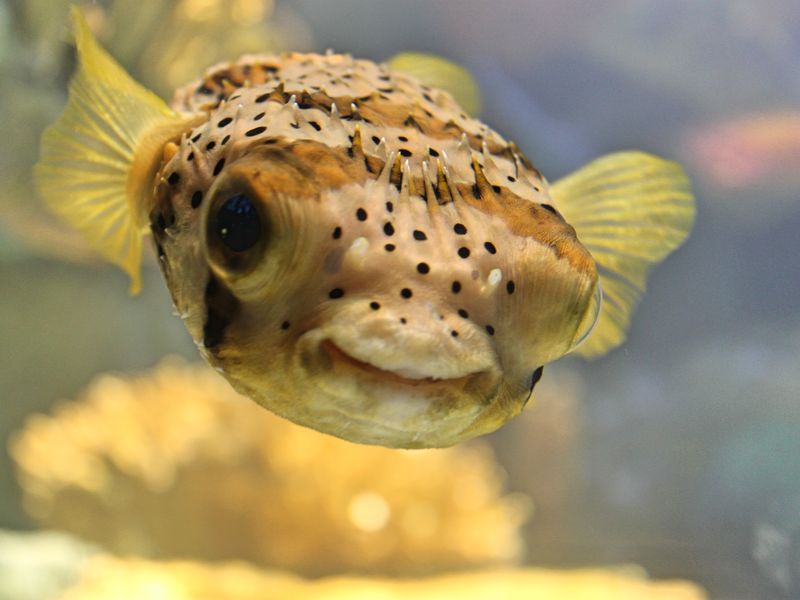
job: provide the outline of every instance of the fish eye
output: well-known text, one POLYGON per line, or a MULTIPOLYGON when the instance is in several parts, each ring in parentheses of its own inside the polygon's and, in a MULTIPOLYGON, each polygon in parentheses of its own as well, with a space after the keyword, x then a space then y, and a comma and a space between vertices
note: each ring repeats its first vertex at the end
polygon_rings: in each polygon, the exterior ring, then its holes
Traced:
POLYGON ((261 219, 253 202, 244 194, 237 194, 224 201, 220 206, 216 215, 216 231, 222 243, 232 252, 240 253, 251 249, 258 243, 262 235, 261 219))
POLYGON ((218 195, 211 204, 206 223, 206 239, 210 258, 219 268, 242 275, 257 265, 267 246, 270 224, 267 213, 262 204, 247 193, 234 191, 218 195))

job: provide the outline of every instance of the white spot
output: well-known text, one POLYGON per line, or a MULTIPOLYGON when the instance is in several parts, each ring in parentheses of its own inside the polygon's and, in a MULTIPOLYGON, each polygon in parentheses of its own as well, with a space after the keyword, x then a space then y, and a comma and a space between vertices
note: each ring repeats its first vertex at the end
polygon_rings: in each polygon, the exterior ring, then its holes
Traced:
POLYGON ((500 268, 495 268, 490 271, 488 278, 489 285, 494 287, 499 284, 502 279, 502 272, 500 268))
POLYGON ((353 497, 348 506, 348 515, 350 520, 354 526, 363 531, 370 532, 377 532, 384 528, 387 524, 391 516, 391 509, 388 503, 383 496, 374 492, 363 492, 353 497))
POLYGON ((355 239, 352 243, 350 247, 349 252, 351 252, 355 255, 359 257, 363 257, 367 252, 369 248, 369 241, 366 237, 362 236, 355 239))

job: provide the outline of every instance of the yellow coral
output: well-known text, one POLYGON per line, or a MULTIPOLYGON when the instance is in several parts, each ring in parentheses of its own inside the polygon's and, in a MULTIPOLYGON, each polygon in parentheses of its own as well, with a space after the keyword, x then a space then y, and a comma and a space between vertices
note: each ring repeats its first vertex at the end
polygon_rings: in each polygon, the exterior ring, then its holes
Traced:
POLYGON ((443 569, 517 561, 523 549, 518 530, 526 517, 527 499, 520 495, 503 495, 503 474, 487 446, 477 443, 444 450, 406 451, 356 445, 290 424, 237 395, 213 370, 169 358, 151 373, 135 379, 106 375, 96 379, 79 401, 63 403, 51 416, 33 416, 11 444, 27 510, 44 525, 67 530, 116 552, 152 557, 175 557, 207 560, 238 559, 313 575, 351 570, 399 574, 427 573, 443 569))
POLYGON ((186 562, 158 563, 100 558, 91 563, 78 584, 58 600, 121 600, 147 598, 162 600, 186 600, 204 598, 219 600, 348 600, 359 599, 404 600, 411 598, 418 600, 484 600, 490 598, 501 598, 505 600, 542 600, 554 598, 584 600, 702 600, 707 597, 697 585, 683 581, 650 582, 637 569, 590 569, 571 571, 559 571, 540 569, 498 569, 473 573, 444 575, 416 580, 401 580, 340 577, 311 581, 279 572, 261 571, 242 564, 218 565, 214 566, 186 562))

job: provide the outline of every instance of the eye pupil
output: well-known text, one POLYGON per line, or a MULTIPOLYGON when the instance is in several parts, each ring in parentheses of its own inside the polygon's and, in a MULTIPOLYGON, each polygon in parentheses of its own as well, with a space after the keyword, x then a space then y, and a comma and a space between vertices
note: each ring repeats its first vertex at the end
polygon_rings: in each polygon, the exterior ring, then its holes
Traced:
POLYGON ((217 231, 223 243, 231 250, 235 252, 243 252, 250 249, 260 240, 262 233, 260 218, 257 210, 252 201, 243 194, 238 194, 225 201, 221 206, 217 215, 217 231))

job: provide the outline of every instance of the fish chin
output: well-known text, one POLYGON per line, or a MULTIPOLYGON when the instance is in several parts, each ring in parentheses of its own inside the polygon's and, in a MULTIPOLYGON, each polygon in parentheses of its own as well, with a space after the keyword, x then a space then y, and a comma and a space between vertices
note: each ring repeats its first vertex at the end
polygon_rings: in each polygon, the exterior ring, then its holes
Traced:
MULTIPOLYGON (((463 362, 458 368, 447 361, 423 367, 411 361, 402 366, 398 363, 382 362, 384 356, 390 356, 392 352, 374 352, 366 360, 352 354, 353 343, 334 328, 321 327, 307 332, 298 339, 294 368, 300 371, 309 388, 303 396, 303 405, 285 416, 300 423, 351 441, 407 448, 446 446, 471 436, 466 434, 481 418, 496 395, 502 379, 500 371, 493 360, 463 362)), ((361 349, 370 347, 368 337, 361 336, 361 349)), ((394 355, 403 354, 395 347, 394 355)))

